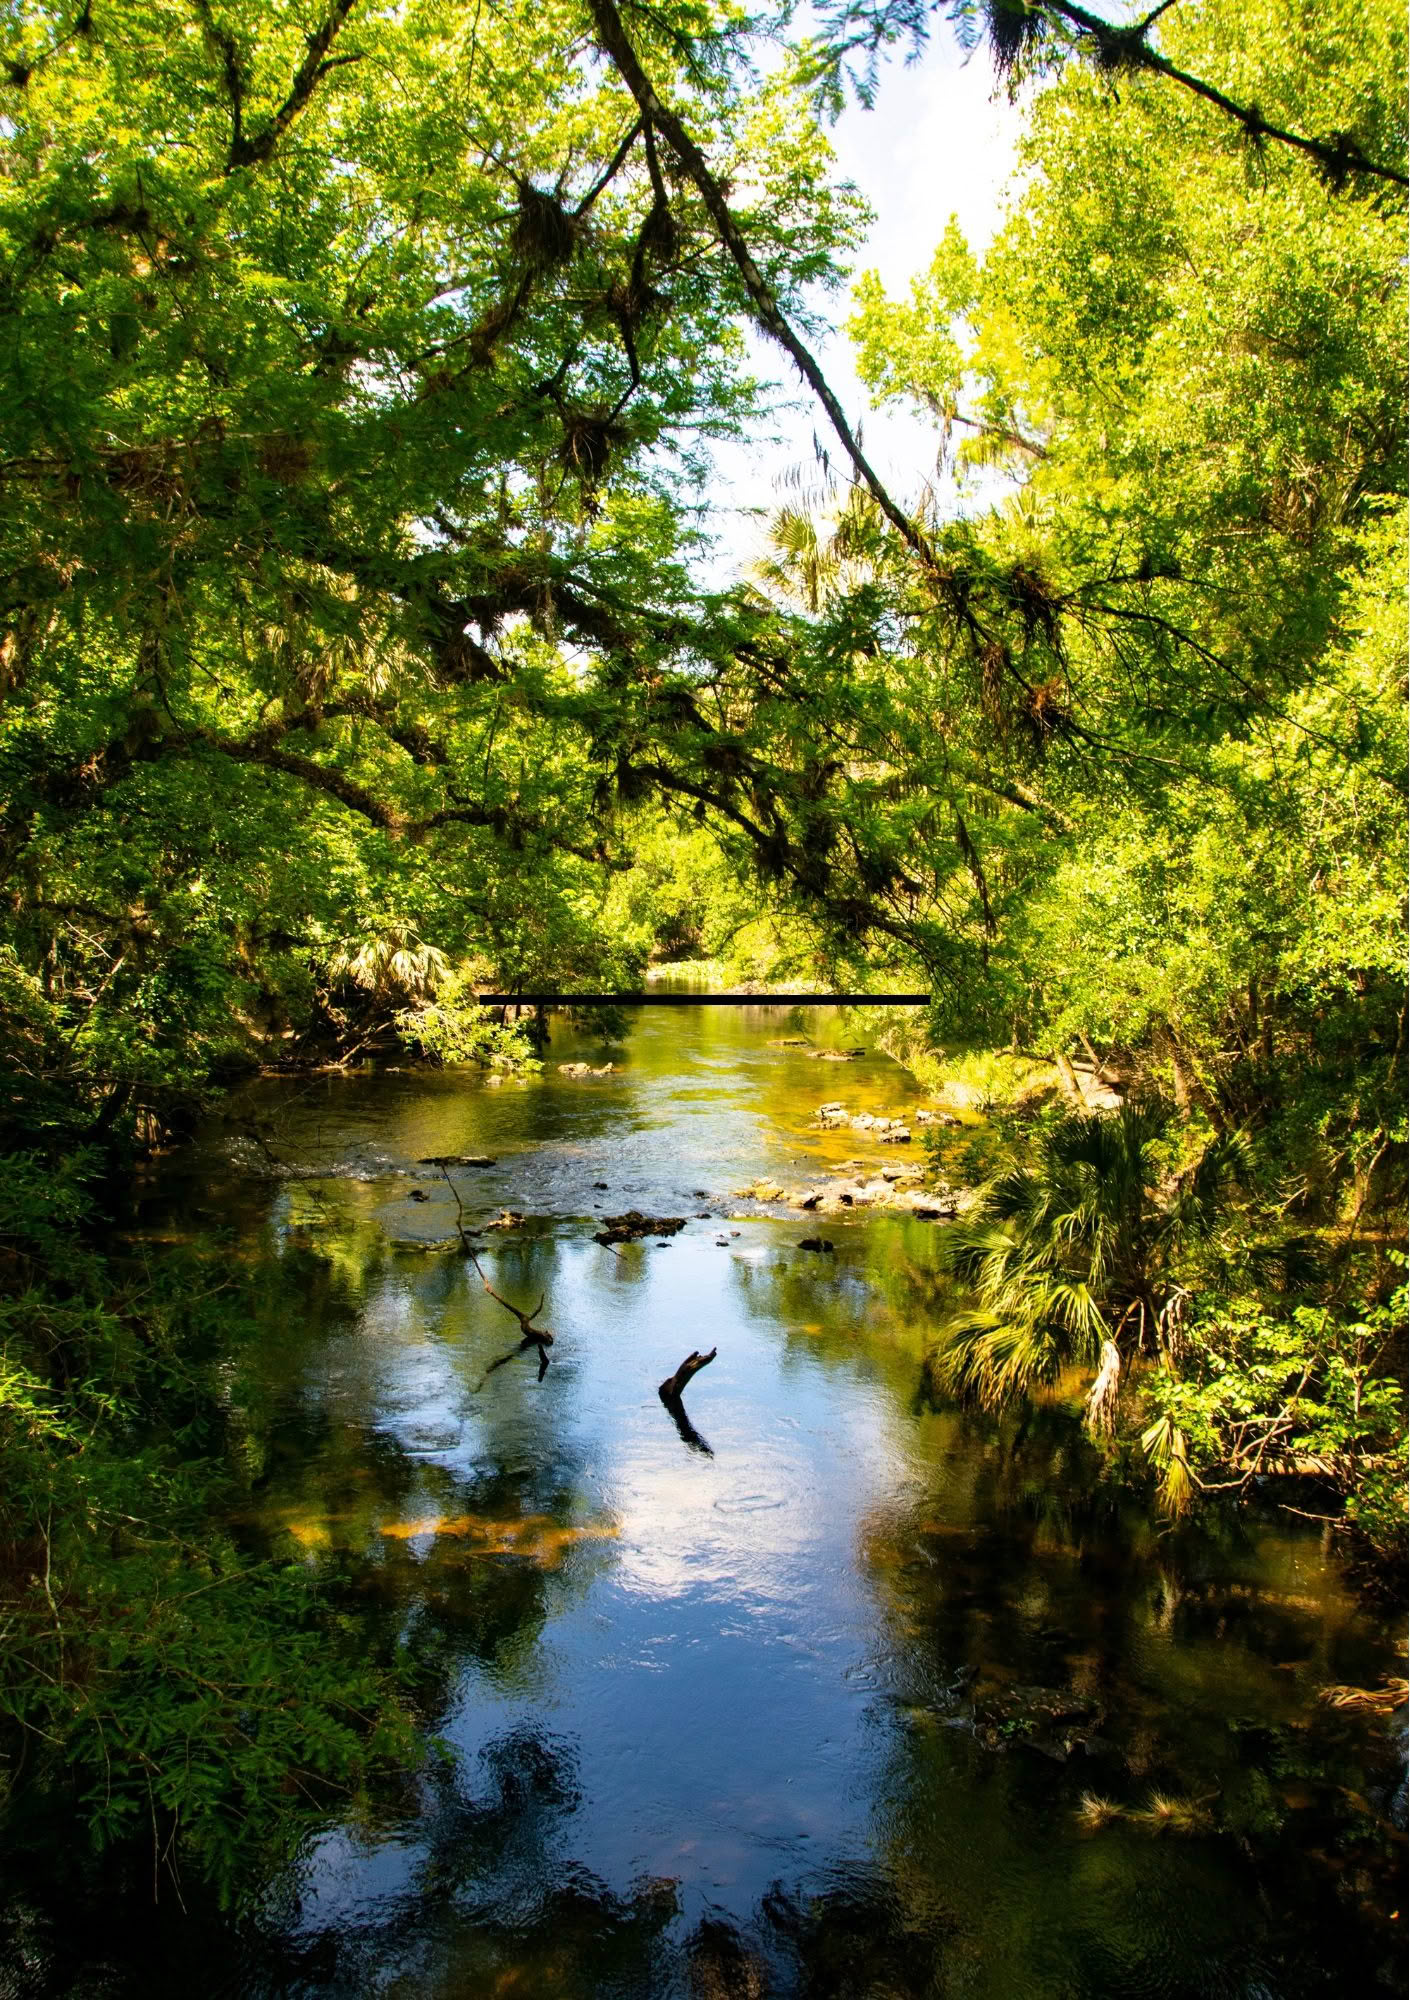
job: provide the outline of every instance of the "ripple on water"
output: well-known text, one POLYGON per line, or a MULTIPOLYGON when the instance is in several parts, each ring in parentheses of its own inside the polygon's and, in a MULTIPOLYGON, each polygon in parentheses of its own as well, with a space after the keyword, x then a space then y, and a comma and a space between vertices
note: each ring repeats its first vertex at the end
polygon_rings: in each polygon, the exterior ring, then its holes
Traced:
POLYGON ((453 1451, 459 1446, 464 1428, 459 1424, 433 1424, 413 1424, 408 1425, 392 1424, 388 1426, 404 1451, 413 1456, 442 1454, 453 1451))

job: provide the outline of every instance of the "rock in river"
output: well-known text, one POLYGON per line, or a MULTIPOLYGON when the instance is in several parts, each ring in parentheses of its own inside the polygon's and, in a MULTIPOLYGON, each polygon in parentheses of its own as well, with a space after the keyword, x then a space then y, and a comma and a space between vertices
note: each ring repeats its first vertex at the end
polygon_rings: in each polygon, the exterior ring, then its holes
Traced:
POLYGON ((1000 1749, 1013 1744, 1023 1744, 1061 1761, 1094 1734, 1103 1717, 1099 1702, 1070 1688, 982 1684, 975 1691, 973 1719, 977 1738, 989 1749, 1000 1749))
POLYGON ((652 1237, 660 1238, 673 1236, 685 1227, 685 1217, 652 1217, 634 1209, 620 1216, 604 1218, 605 1227, 594 1235, 594 1241, 607 1246, 652 1237))

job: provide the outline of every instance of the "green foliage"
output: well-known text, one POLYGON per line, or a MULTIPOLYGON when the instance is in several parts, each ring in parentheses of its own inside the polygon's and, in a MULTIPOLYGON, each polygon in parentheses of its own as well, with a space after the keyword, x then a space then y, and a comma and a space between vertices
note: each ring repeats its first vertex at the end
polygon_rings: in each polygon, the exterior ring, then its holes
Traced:
POLYGON ((20 1824, 56 1809, 76 1813, 95 1847, 147 1847, 153 1884, 190 1866, 228 1900, 270 1861, 287 1856, 308 1824, 412 1767, 419 1755, 405 1664, 370 1647, 364 1623, 338 1606, 304 1567, 257 1559, 224 1527, 235 1494, 236 1440, 221 1380, 249 1317, 236 1286, 169 1257, 157 1272, 123 1268, 91 1247, 93 1159, 72 1155, 56 1175, 36 1156, 9 1156, 0 1175, 0 1649, 0 1811, 20 1824))
MULTIPOLYGON (((1105 76, 1070 68, 1034 95, 1021 179, 1006 225, 977 270, 953 224, 909 298, 860 284, 851 331, 877 400, 900 399, 936 423, 960 518, 929 524, 939 575, 871 533, 866 508, 788 522, 772 586, 815 605, 822 644, 866 684, 870 734, 862 821, 871 861, 896 837, 897 873, 884 894, 912 912, 938 1004, 930 1024, 944 1050, 1007 1045, 1095 1065, 1127 1096, 1170 1095, 1187 1130, 1174 1155, 1139 1177, 1158 1213, 1164 1174, 1212 1140, 1240 1139, 1242 1185, 1217 1240, 1162 1274, 1220 1296, 1250 1294, 1270 1328, 1379 1314, 1394 1283, 1385 1248, 1404 1232, 1404 201, 1392 178, 1315 171, 1316 155, 1273 144, 1251 152, 1225 111, 1137 63, 1113 92, 1105 76)), ((1388 86, 1403 57, 1404 16, 1388 6, 1313 16, 1275 3, 1162 14, 1159 46, 1185 73, 1211 78, 1287 130, 1341 132, 1398 171, 1404 160, 1404 103, 1388 86)), ((967 1328, 954 1329, 954 1377, 994 1394, 1050 1373, 1121 1322, 1087 1287, 1087 1224, 1029 1239, 1023 1200, 1009 1216, 980 1213, 966 1275, 980 1288, 967 1328)), ((1379 1445, 1350 1451, 1359 1470, 1323 1484, 1402 1535, 1391 1469, 1365 1463, 1398 1448, 1404 1329, 1392 1327, 1365 1386, 1379 1445)), ((1219 1395, 1245 1400, 1251 1438, 1284 1419, 1280 1352, 1231 1339, 1219 1395)), ((1173 1490, 1197 1495, 1203 1444, 1159 1411, 1149 1445, 1173 1490)), ((1180 1394, 1186 1362, 1173 1324, 1160 1379, 1180 1394)), ((1319 1360, 1310 1379, 1334 1402, 1336 1368, 1319 1360)), ((1045 1140, 1020 1177, 1050 1172, 1045 1140)))
POLYGON ((1180 1333, 1178 1369, 1167 1363, 1147 1377, 1142 1390, 1153 1418, 1141 1442, 1161 1473, 1163 1502, 1171 1513, 1185 1512, 1200 1492, 1246 1490, 1258 1480, 1313 1476, 1346 1499, 1346 1517, 1379 1558, 1395 1560, 1406 1535, 1406 1435, 1404 1382, 1385 1371, 1405 1339, 1406 1293, 1402 1286, 1385 1305, 1368 1307, 1354 1317, 1333 1307, 1297 1306, 1282 1319, 1256 1299, 1203 1304, 1180 1333))
POLYGON ((449 975, 440 981, 433 994, 412 1007, 402 1008, 394 1017, 399 1031, 408 1043, 424 1055, 442 1063, 477 1063, 497 1068, 532 1069, 539 1066, 529 1052, 529 1044, 522 1027, 497 1020, 492 1011, 477 1004, 473 986, 461 975, 449 975))
POLYGON ((993 1398, 1111 1347, 1092 1414, 1105 1421, 1133 1349, 1161 1346, 1148 1443, 1168 1486, 1249 1482, 1241 1438, 1300 1439, 1372 1540, 1392 1534, 1398 1333, 1378 1347, 1388 1238, 1404 1205, 1404 306, 1402 9, 1216 0, 1132 33, 1056 8, 983 10, 1000 66, 1035 81, 1020 200, 981 266, 954 226, 900 305, 864 278, 853 325, 864 379, 932 420, 958 499, 901 539, 864 491, 784 513, 748 586, 710 593, 693 576, 709 442, 758 423, 743 324, 812 321, 864 222, 810 109, 834 26, 876 51, 925 15, 824 9, 822 42, 755 66, 750 40, 780 25, 690 5, 630 13, 631 48, 703 146, 749 260, 729 253, 718 207, 597 45, 604 13, 572 4, 309 9, 254 0, 97 0, 74 15, 37 3, 7 9, 0 75, 0 535, 0 1140, 15 1161, 4 1186, 0 1523, 5 1696, 25 1785, 76 1784, 100 1838, 145 1824, 226 1883, 332 1785, 354 1790, 407 1748, 395 1687, 360 1662, 335 1607, 210 1529, 230 1458, 230 1411, 208 1361, 239 1300, 172 1266, 149 1276, 98 1255, 87 1191, 128 1145, 179 1135, 216 1079, 242 1065, 347 1053, 396 1031, 439 1060, 519 1060, 517 1039, 483 1020, 476 990, 632 983, 652 955, 703 954, 740 976, 862 979, 901 967, 933 984, 938 1041, 1097 1058, 1133 1101, 1119 1119, 1057 1122, 955 1241, 977 1305, 951 1332, 955 1376, 993 1398), (1307 1281, 1265 1278, 1246 1317, 1215 1302, 1182 1360, 1179 1280, 1232 1132, 1242 1133, 1249 1187, 1225 1239, 1318 1246, 1307 1281), (1361 1316, 1305 1317, 1351 1291, 1325 1271, 1340 1255, 1366 1264, 1361 1316), (1225 104, 1181 86, 1171 69, 1216 79, 1225 104))
MULTIPOLYGON (((969 521, 936 531, 945 560, 965 565, 976 632, 958 645, 917 589, 890 588, 911 617, 910 702, 887 717, 906 742, 911 785, 925 758, 932 797, 954 800, 942 1038, 1070 1049, 1083 1037, 1128 1081, 1149 1074, 1217 1125, 1276 1118, 1279 1172, 1323 1185, 1399 1130, 1404 1046, 1398 1036, 1404 737, 1403 204, 1388 190, 1334 188, 1287 153, 1266 153, 1255 171, 1229 147, 1228 119, 1148 77, 1128 78, 1117 102, 1099 79, 1073 71, 1035 99, 1020 202, 976 275, 951 224, 931 270, 900 304, 864 279, 851 329, 877 398, 903 398, 939 420, 942 449, 968 495, 969 521), (915 722, 934 711, 948 719, 943 752, 915 722)), ((1191 71, 1237 70, 1229 85, 1318 132, 1340 121, 1394 154, 1404 109, 1386 95, 1382 59, 1405 25, 1390 8, 1310 20, 1271 6, 1162 17, 1162 42, 1191 71)), ((924 837, 939 863, 938 814, 924 837)))
MULTIPOLYGON (((0 350, 0 835, 10 884, 1 937, 66 1098, 150 1140, 178 1126, 189 1093, 233 1065, 348 1050, 410 1005, 398 958, 510 986, 533 980, 626 983, 641 967, 640 938, 614 928, 602 870, 622 857, 617 812, 655 782, 634 770, 697 714, 684 694, 740 629, 693 589, 685 563, 700 542, 688 506, 708 441, 736 430, 753 397, 742 363, 740 284, 698 199, 662 161, 615 72, 583 60, 577 9, 513 7, 478 20, 441 0, 386 11, 334 7, 314 57, 307 11, 248 0, 138 0, 86 8, 79 28, 43 4, 9 11, 0 76, 0 310, 13 335, 0 350)), ((830 284, 861 220, 787 64, 761 84, 727 61, 693 67, 687 36, 663 23, 642 45, 663 84, 695 102, 721 173, 748 170, 742 217, 766 280, 790 311, 830 284)))

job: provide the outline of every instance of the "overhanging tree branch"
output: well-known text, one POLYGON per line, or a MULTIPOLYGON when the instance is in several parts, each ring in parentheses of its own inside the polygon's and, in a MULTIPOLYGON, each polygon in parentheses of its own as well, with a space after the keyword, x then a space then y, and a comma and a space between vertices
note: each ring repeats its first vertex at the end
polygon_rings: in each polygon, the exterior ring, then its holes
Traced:
POLYGON ((1092 13, 1075 0, 1044 0, 1044 10, 1075 28, 1079 47, 1089 43, 1101 67, 1139 69, 1164 77, 1205 100, 1238 123, 1253 141, 1269 139, 1294 148, 1314 159, 1338 183, 1354 172, 1403 186, 1410 185, 1407 174, 1370 158, 1346 133, 1320 139, 1273 124, 1255 104, 1241 104, 1201 78, 1184 71, 1150 45, 1146 37, 1165 7, 1158 7, 1141 22, 1125 29, 1092 13))
POLYGON ((1077 0, 987 0, 976 10, 969 0, 838 0, 822 8, 827 25, 821 74, 828 79, 823 93, 835 100, 848 58, 860 52, 869 60, 866 76, 851 78, 864 102, 871 103, 880 53, 900 38, 919 46, 928 38, 931 16, 943 12, 956 26, 966 47, 974 34, 973 13, 980 12, 1000 72, 1012 72, 1031 50, 1041 52, 1045 31, 1067 40, 1069 47, 1107 74, 1141 69, 1182 86, 1237 122, 1254 142, 1269 140, 1294 148, 1315 161, 1337 186, 1354 173, 1402 186, 1410 184, 1404 171, 1374 159, 1345 131, 1318 137, 1273 124, 1255 104, 1241 103, 1205 80, 1181 69, 1151 45, 1148 36, 1174 0, 1163 0, 1137 22, 1125 25, 1090 11, 1077 0))
POLYGON ((899 506, 866 457, 835 394, 810 350, 796 333, 755 260, 725 196, 702 151, 675 112, 660 99, 632 45, 613 0, 587 0, 599 44, 612 61, 649 124, 661 133, 699 192, 724 246, 742 277, 757 323, 787 352, 822 405, 853 466, 889 522, 934 577, 944 575, 935 550, 919 525, 899 506))
MULTIPOLYGON (((335 0, 320 25, 306 37, 305 55, 295 74, 286 97, 269 119, 253 134, 241 129, 238 97, 234 100, 236 116, 228 160, 229 169, 261 164, 269 158, 280 139, 307 105, 321 80, 333 69, 360 60, 356 55, 330 56, 329 51, 357 0, 335 0)), ((232 71, 227 60, 227 82, 232 71)))

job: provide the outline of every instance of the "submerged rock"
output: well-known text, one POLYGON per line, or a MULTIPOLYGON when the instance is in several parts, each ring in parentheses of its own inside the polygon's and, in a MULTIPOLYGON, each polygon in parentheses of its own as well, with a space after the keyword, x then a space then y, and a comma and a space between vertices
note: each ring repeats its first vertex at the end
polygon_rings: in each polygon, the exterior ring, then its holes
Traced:
POLYGON ((976 1738, 989 1749, 1000 1749, 1022 1743, 1060 1761, 1094 1735, 1104 1715, 1098 1701, 1069 1688, 1022 1685, 995 1686, 991 1683, 976 1689, 973 1715, 976 1738))

